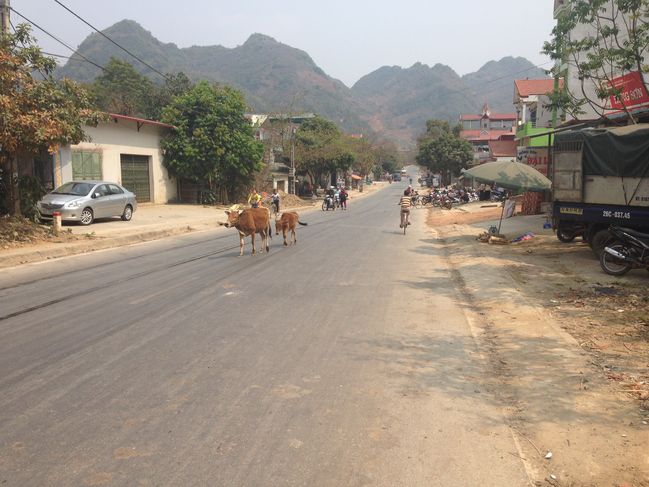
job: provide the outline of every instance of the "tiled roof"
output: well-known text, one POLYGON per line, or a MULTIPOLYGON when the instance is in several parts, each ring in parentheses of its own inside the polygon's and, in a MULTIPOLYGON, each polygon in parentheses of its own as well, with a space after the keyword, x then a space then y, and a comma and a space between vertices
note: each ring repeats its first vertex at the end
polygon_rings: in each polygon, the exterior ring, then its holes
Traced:
MULTIPOLYGON (((516 114, 503 114, 491 113, 488 118, 491 120, 516 120, 516 114)), ((460 114, 460 121, 479 120, 483 119, 483 115, 471 114, 460 114)))
MULTIPOLYGON (((549 79, 525 80, 515 80, 515 87, 516 91, 520 97, 527 97, 531 95, 543 95, 554 90, 554 79, 548 78, 549 79)), ((563 78, 559 82, 561 87, 563 87, 563 78)))
POLYGON ((135 117, 112 113, 108 113, 108 116, 116 121, 119 120, 131 121, 135 122, 139 125, 150 125, 168 128, 175 128, 173 125, 151 120, 135 117))
POLYGON ((464 130, 460 132, 460 137, 467 140, 474 141, 484 141, 497 140, 501 137, 506 136, 513 135, 513 130, 464 130))

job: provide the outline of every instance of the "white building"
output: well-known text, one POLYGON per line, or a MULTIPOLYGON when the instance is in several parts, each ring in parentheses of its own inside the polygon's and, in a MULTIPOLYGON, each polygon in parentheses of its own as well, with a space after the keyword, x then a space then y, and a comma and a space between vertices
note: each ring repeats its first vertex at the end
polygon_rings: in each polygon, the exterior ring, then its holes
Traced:
MULTIPOLYGON (((596 105, 585 103, 582 108, 585 113, 578 116, 583 120, 600 118, 604 113, 608 116, 623 112, 623 106, 612 98, 598 99, 597 92, 598 85, 606 81, 591 78, 581 79, 577 64, 586 61, 586 53, 571 55, 562 61, 561 69, 567 90, 577 99, 587 99, 594 100, 596 105)), ((612 80, 614 86, 620 90, 620 96, 624 98, 624 106, 634 111, 649 106, 649 97, 642 84, 639 72, 617 70, 605 65, 606 73, 602 72, 602 76, 612 80)), ((626 28, 629 19, 618 13, 616 23, 605 19, 611 16, 613 0, 609 0, 608 4, 601 12, 598 20, 603 27, 615 27, 620 30, 616 41, 622 43, 629 38, 626 28)), ((577 24, 568 35, 571 40, 582 40, 590 37, 596 38, 599 30, 594 23, 577 24)), ((571 0, 554 0, 554 18, 559 19, 570 11, 571 0)), ((570 114, 566 114, 567 120, 576 118, 570 114)), ((608 43, 613 41, 609 38, 608 43)))
POLYGON ((116 182, 135 193, 139 203, 166 203, 177 198, 177 186, 175 178, 171 178, 162 163, 160 141, 165 132, 174 128, 164 123, 116 114, 109 114, 109 122, 102 122, 96 127, 87 127, 83 129, 92 140, 75 145, 62 147, 54 157, 53 166, 53 178, 55 186, 74 180, 106 180, 116 182))

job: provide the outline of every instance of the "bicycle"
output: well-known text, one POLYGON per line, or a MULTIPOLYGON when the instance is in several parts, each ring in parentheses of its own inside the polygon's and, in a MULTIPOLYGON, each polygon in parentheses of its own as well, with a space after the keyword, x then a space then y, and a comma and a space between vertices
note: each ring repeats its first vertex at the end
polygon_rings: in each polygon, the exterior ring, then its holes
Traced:
POLYGON ((406 231, 408 226, 410 225, 409 218, 410 212, 408 211, 401 211, 401 223, 400 225, 403 229, 403 234, 406 235, 406 231))
POLYGON ((272 199, 268 199, 263 201, 262 206, 266 207, 269 209, 271 216, 275 217, 278 214, 277 207, 273 202, 272 199))

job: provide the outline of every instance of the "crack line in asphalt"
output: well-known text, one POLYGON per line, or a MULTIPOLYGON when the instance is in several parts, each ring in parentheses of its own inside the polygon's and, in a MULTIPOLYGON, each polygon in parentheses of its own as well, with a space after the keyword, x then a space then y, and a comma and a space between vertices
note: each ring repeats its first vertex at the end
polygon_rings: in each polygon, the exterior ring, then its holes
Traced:
MULTIPOLYGON (((52 275, 3 287, 0 287, 0 292, 24 286, 69 275, 69 272, 52 275)), ((83 268, 79 272, 98 269, 99 268, 120 263, 126 262, 147 256, 150 254, 144 254, 120 259, 115 261, 106 262, 83 268)), ((222 239, 229 237, 225 235, 215 238, 178 246, 162 250, 156 253, 157 255, 168 252, 180 249, 183 249, 222 239)), ((109 250, 114 250, 114 248, 109 250)))
MULTIPOLYGON (((227 247, 211 252, 163 266, 152 269, 94 287, 86 290, 85 292, 90 293, 132 280, 164 270, 170 269, 182 265, 215 255, 239 248, 238 244, 234 246, 227 247)), ((74 298, 79 295, 77 293, 59 298, 2 316, 0 316, 0 321, 2 321, 31 312, 74 298)))

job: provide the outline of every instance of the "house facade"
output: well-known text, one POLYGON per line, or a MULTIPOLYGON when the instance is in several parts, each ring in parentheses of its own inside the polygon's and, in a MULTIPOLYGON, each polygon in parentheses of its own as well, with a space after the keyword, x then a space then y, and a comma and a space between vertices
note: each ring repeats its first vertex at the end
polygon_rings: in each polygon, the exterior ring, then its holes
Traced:
POLYGON ((139 203, 165 203, 177 199, 177 186, 175 178, 170 177, 167 170, 162 164, 161 139, 166 131, 173 129, 172 125, 123 115, 109 114, 109 120, 94 127, 86 127, 84 130, 89 137, 90 141, 60 148, 54 156, 52 166, 54 186, 75 180, 105 180, 117 182, 136 194, 139 203))
POLYGON ((516 114, 512 113, 506 114, 493 113, 485 103, 481 114, 462 114, 459 119, 462 129, 459 136, 471 143, 474 151, 474 156, 473 165, 480 164, 492 160, 492 156, 489 145, 492 141, 501 141, 514 140, 514 128, 516 120, 516 114))
MULTIPOLYGON (((553 118, 552 110, 546 107, 550 101, 548 94, 554 90, 554 79, 548 79, 522 80, 514 80, 514 98, 513 102, 516 109, 517 118, 516 125, 516 139, 519 145, 529 147, 538 147, 551 145, 546 137, 531 137, 539 134, 546 133, 552 128, 553 118)), ((559 87, 563 87, 563 80, 559 81, 559 87)))
POLYGON ((291 192, 291 182, 296 181, 296 193, 299 186, 298 175, 293 173, 292 162, 294 158, 294 133, 304 121, 316 117, 312 112, 297 115, 279 114, 246 114, 254 129, 255 138, 263 142, 265 146, 264 156, 265 172, 264 178, 272 188, 289 193, 291 192))

